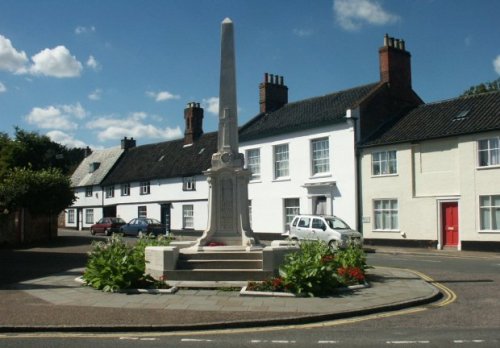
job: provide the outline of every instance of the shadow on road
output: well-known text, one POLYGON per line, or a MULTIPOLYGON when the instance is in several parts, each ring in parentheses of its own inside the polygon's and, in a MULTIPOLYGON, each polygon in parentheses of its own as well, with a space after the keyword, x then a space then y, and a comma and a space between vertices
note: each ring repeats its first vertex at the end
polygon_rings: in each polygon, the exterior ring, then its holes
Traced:
POLYGON ((6 289, 8 284, 17 283, 28 280, 43 277, 51 274, 64 272, 64 271, 85 266, 87 259, 87 253, 90 249, 92 240, 103 240, 103 237, 96 237, 81 235, 83 232, 74 232, 74 235, 65 233, 51 241, 14 249, 0 249, 0 289, 6 289))

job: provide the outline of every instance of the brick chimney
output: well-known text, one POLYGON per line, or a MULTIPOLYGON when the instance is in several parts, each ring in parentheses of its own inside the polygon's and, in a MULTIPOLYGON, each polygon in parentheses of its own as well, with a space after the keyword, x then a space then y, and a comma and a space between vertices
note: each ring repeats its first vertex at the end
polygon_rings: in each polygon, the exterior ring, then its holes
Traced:
POLYGON ((260 113, 265 113, 274 111, 280 108, 288 103, 288 87, 284 85, 284 81, 283 76, 281 76, 265 73, 264 78, 264 82, 259 84, 259 93, 260 113))
POLYGON ((199 103, 190 102, 184 110, 185 126, 185 130, 184 145, 189 145, 194 143, 203 133, 203 122, 204 112, 203 108, 201 108, 199 103))
POLYGON ((136 147, 136 141, 132 136, 129 140, 127 137, 124 137, 121 141, 121 149, 126 150, 136 147))
POLYGON ((411 55, 405 48, 405 42, 406 41, 389 37, 387 33, 384 37, 384 46, 379 49, 380 67, 380 81, 389 83, 390 87, 402 90, 411 90, 412 86, 411 81, 411 55))

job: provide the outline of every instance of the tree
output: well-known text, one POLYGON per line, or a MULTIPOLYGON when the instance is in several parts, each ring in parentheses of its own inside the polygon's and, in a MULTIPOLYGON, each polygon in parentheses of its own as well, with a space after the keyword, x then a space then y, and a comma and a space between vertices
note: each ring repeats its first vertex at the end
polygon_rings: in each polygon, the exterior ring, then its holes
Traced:
POLYGON ((500 78, 497 79, 491 82, 482 83, 471 87, 462 94, 462 96, 474 95, 491 92, 494 91, 500 91, 500 78))
POLYGON ((15 137, 12 141, 6 134, 0 132, 0 178, 5 177, 10 170, 14 168, 30 168, 34 170, 38 170, 52 168, 59 168, 63 173, 68 175, 72 173, 85 156, 85 149, 77 148, 73 149, 69 149, 62 145, 54 142, 47 136, 39 134, 35 132, 29 132, 15 127, 15 137))
POLYGON ((0 183, 0 201, 3 209, 7 209, 13 211, 24 208, 35 214, 57 214, 64 209, 72 204, 76 198, 71 188, 69 177, 65 175, 58 169, 53 168, 38 170, 23 168, 17 168, 10 171, 0 183))

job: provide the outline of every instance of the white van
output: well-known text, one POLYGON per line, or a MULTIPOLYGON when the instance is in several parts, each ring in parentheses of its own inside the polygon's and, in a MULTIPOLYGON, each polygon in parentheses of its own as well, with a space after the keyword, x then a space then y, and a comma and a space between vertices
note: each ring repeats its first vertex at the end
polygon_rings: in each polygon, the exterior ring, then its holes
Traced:
POLYGON ((289 228, 289 238, 296 241, 303 240, 318 240, 326 242, 332 249, 342 248, 346 247, 350 242, 362 246, 363 242, 362 234, 352 229, 342 220, 335 216, 300 215, 296 215, 292 221, 289 228))

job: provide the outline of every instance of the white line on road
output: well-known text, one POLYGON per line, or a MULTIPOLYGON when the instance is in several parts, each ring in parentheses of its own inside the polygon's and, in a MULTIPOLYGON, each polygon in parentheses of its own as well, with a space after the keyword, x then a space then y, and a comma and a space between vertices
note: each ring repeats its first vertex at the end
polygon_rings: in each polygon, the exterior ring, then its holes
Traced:
POLYGON ((283 344, 295 344, 296 342, 297 341, 281 340, 270 340, 272 341, 266 340, 251 340, 250 343, 266 343, 283 344))
POLYGON ((337 344, 338 342, 339 341, 325 340, 321 340, 317 342, 319 343, 317 344, 337 344))
POLYGON ((428 344, 431 342, 429 341, 388 341, 385 343, 390 344, 428 344))
POLYGON ((181 338, 181 342, 212 342, 212 340, 208 339, 197 339, 183 338, 182 340, 181 338))
POLYGON ((458 344, 469 343, 483 343, 486 341, 482 340, 477 340, 477 339, 475 340, 454 340, 453 342, 458 344))

